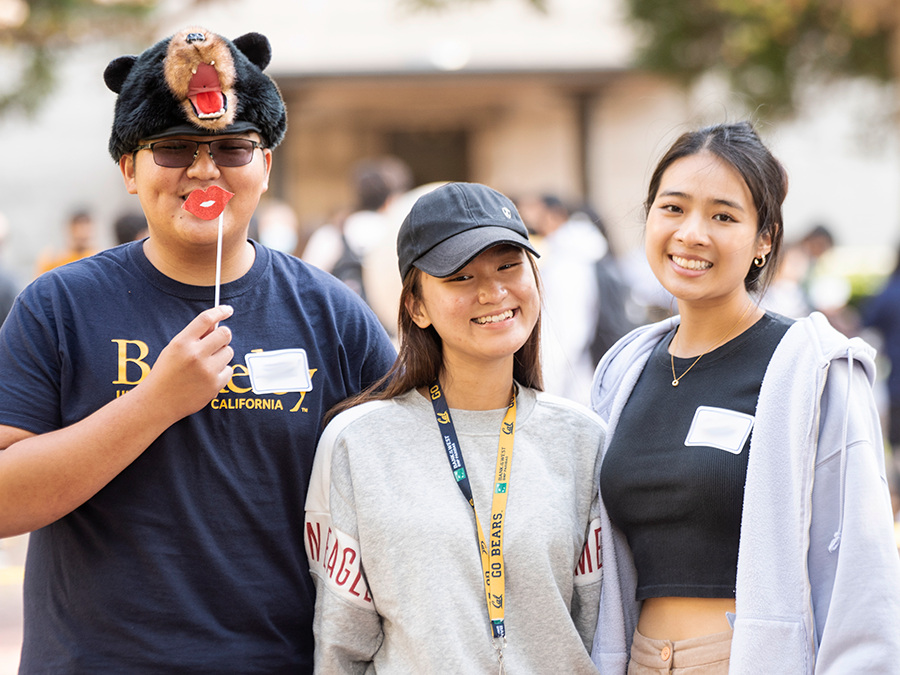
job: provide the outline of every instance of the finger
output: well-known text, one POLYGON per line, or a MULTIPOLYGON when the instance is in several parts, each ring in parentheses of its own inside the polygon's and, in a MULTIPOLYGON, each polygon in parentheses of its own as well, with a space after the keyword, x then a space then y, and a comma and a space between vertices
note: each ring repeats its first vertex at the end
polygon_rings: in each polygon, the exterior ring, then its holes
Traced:
POLYGON ((217 327, 218 323, 232 316, 234 309, 229 305, 220 305, 217 307, 211 308, 202 312, 190 322, 182 332, 187 337, 202 338, 209 334, 217 327))
POLYGON ((212 354, 211 358, 215 364, 217 364, 220 369, 231 368, 230 365, 234 357, 234 351, 230 346, 225 346, 212 354))
POLYGON ((207 334, 200 338, 201 352, 210 355, 216 354, 224 347, 230 344, 232 337, 232 331, 226 326, 218 326, 207 334))
POLYGON ((226 386, 231 379, 233 375, 233 366, 227 365, 220 371, 218 379, 217 392, 226 387, 226 386))

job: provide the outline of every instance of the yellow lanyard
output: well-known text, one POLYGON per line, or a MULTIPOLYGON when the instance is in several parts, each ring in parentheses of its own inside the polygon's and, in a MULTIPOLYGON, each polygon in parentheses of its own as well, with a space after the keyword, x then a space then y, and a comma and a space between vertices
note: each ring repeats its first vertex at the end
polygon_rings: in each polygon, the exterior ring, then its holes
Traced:
POLYGON ((502 672, 503 666, 503 648, 506 644, 504 619, 505 601, 505 568, 503 556, 503 537, 514 441, 516 410, 516 397, 514 392, 501 426, 495 475, 490 524, 490 539, 486 539, 478 517, 460 446, 446 401, 442 394, 439 383, 436 379, 430 390, 430 396, 452 470, 458 486, 474 512, 482 565, 486 600, 494 645, 497 650, 502 672))

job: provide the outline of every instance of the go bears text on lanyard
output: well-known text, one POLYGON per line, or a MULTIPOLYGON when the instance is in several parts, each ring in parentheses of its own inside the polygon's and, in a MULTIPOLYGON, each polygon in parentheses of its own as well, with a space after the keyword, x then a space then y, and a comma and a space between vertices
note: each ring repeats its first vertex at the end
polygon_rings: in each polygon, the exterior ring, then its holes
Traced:
POLYGON ((514 440, 516 412, 516 393, 515 386, 507 411, 501 424, 494 484, 490 525, 490 546, 485 538, 477 513, 459 442, 446 400, 437 379, 430 388, 430 396, 452 472, 459 488, 473 510, 476 526, 483 573, 485 594, 494 647, 497 651, 501 674, 503 671, 503 650, 506 645, 506 634, 504 621, 505 597, 505 568, 503 556, 503 536, 514 440))

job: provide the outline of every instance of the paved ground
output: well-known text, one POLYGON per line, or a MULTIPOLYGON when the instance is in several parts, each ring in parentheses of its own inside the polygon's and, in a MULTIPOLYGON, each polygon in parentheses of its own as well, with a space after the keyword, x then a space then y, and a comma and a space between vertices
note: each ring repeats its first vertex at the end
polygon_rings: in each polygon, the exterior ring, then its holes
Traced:
POLYGON ((18 668, 22 637, 22 587, 27 535, 0 540, 0 675, 16 675, 18 668))

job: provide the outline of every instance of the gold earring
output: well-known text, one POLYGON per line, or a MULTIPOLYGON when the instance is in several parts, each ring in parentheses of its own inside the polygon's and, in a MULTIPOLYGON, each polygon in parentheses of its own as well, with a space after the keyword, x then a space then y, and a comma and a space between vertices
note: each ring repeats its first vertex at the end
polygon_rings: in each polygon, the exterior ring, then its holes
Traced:
POLYGON ((765 265, 766 261, 766 255, 764 254, 759 257, 753 259, 753 263, 757 268, 761 268, 765 265))

